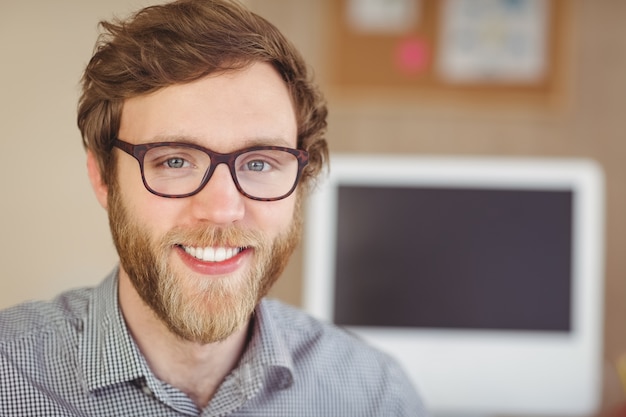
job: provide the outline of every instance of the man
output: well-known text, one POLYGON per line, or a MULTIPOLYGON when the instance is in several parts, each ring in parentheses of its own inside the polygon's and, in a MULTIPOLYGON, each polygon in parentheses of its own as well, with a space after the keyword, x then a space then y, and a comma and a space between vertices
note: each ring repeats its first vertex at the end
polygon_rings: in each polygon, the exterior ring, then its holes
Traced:
POLYGON ((102 22, 104 32, 84 74, 77 120, 87 152, 88 173, 98 201, 106 209, 121 265, 97 288, 68 291, 52 301, 20 305, 0 313, 0 415, 159 416, 171 415, 236 416, 425 416, 419 397, 395 362, 338 329, 318 322, 291 307, 263 298, 282 271, 301 234, 301 203, 326 160, 326 108, 297 51, 271 24, 229 0, 184 0, 143 9, 126 21, 102 22))

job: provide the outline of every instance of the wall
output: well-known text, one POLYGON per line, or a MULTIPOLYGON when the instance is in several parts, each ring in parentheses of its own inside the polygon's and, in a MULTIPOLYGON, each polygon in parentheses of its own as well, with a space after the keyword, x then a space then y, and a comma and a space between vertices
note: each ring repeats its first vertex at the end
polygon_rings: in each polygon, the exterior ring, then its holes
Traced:
MULTIPOLYGON (((391 96, 374 99, 343 95, 327 86, 328 62, 325 52, 329 39, 325 15, 331 0, 248 0, 248 4, 282 29, 297 45, 314 68, 319 80, 326 87, 331 113, 328 137, 333 151, 433 154, 556 156, 585 156, 601 162, 607 176, 606 297, 606 357, 605 406, 611 406, 624 398, 613 368, 618 356, 626 349, 626 257, 620 253, 626 245, 626 187, 622 184, 626 174, 624 134, 626 123, 623 113, 626 108, 626 3, 621 0, 571 0, 563 52, 566 66, 561 97, 554 102, 537 104, 512 98, 502 101, 484 100, 477 102, 429 95, 396 101, 391 96)), ((0 141, 4 158, 0 165, 1 213, 0 259, 5 273, 0 294, 0 308, 28 299, 48 298, 68 287, 96 284, 114 266, 116 258, 109 235, 106 216, 93 197, 84 169, 84 154, 74 119, 80 74, 91 53, 97 31, 96 22, 115 13, 121 16, 148 2, 136 0, 61 0, 54 2, 39 0, 28 2, 0 2, 0 141)), ((299 250, 272 294, 295 304, 300 304, 302 255, 299 250)))

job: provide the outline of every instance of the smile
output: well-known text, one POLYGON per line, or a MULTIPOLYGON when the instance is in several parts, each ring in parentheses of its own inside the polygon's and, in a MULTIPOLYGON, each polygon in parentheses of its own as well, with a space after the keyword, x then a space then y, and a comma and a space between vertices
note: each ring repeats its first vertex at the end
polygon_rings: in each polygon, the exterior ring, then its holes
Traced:
POLYGON ((185 252, 190 255, 199 260, 207 262, 222 262, 232 258, 239 254, 244 248, 218 247, 194 247, 182 246, 185 252))

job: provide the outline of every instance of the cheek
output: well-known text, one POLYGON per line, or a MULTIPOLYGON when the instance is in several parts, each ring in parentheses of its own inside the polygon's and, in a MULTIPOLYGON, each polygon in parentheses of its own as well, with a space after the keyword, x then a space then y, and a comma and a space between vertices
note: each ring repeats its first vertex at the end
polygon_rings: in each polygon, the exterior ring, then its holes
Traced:
POLYGON ((254 207, 250 207, 248 213, 253 219, 254 225, 248 225, 251 227, 257 227, 263 230, 269 236, 274 237, 288 230, 293 223, 294 215, 296 208, 296 203, 295 194, 285 199, 273 202, 255 202, 254 207))
POLYGON ((154 195, 150 193, 144 188, 143 183, 129 180, 121 186, 121 197, 130 216, 132 216, 141 227, 152 235, 162 235, 178 225, 172 222, 180 218, 180 209, 177 205, 171 203, 181 203, 176 201, 171 201, 154 195))
POLYGON ((152 209, 153 205, 149 202, 151 194, 144 188, 138 164, 135 160, 125 155, 118 155, 118 164, 116 174, 117 189, 120 197, 129 213, 142 220, 145 213, 146 217, 152 209))

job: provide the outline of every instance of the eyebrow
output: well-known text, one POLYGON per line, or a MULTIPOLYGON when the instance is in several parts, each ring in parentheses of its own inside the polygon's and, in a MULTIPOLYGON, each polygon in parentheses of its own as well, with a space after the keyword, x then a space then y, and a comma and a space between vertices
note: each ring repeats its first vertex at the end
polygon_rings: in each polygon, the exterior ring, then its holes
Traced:
MULTIPOLYGON (((140 142, 143 144, 147 143, 170 142, 174 142, 191 144, 203 147, 206 147, 202 140, 198 137, 185 135, 158 135, 149 140, 150 141, 140 142)), ((255 146, 279 146, 291 148, 294 146, 285 139, 276 137, 269 137, 267 138, 251 138, 244 141, 242 146, 241 146, 236 149, 242 149, 255 146)))

